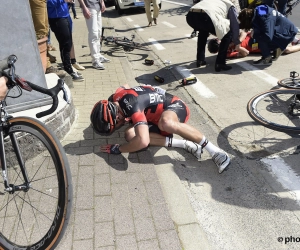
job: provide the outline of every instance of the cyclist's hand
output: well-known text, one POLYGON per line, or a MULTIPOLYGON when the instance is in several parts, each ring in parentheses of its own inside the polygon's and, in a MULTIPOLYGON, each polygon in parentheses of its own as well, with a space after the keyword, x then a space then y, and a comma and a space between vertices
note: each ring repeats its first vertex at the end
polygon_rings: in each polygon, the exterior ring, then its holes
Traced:
POLYGON ((105 152, 111 154, 121 154, 120 150, 119 149, 120 145, 118 144, 109 144, 107 145, 101 146, 100 149, 101 152, 105 152))
POLYGON ((5 77, 4 76, 0 77, 0 100, 3 100, 5 98, 8 88, 6 84, 8 81, 9 80, 5 77))

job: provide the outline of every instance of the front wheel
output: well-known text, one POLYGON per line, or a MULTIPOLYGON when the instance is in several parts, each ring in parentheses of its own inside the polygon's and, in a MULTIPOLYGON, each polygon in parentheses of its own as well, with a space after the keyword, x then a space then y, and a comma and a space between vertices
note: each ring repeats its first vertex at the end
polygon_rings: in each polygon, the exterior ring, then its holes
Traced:
POLYGON ((289 133, 296 133, 300 134, 300 90, 296 89, 278 89, 258 94, 249 101, 247 106, 247 110, 250 117, 262 125, 273 130, 289 133))
POLYGON ((0 214, 0 249, 54 249, 62 237, 66 229, 71 214, 72 198, 72 190, 71 175, 66 155, 59 141, 53 133, 46 128, 44 124, 35 119, 24 117, 17 117, 9 120, 8 126, 4 128, 5 159, 7 163, 7 174, 6 174, 13 191, 1 193, 0 214), (17 186, 27 186, 26 190, 17 190, 17 186), (29 178, 27 183, 24 177, 24 173, 29 178))

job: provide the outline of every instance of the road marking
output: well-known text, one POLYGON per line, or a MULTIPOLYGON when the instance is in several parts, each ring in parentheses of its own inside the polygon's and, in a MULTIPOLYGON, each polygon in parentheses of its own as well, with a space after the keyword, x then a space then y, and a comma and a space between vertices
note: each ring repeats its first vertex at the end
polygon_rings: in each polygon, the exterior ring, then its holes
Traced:
POLYGON ((135 28, 139 31, 143 31, 145 30, 138 25, 134 25, 135 28))
MULTIPOLYGON (((193 38, 190 38, 191 34, 186 34, 185 37, 187 37, 191 39, 192 40, 197 41, 197 36, 193 38)), ((192 32, 191 31, 191 33, 192 33, 192 32)))
POLYGON ((193 6, 191 5, 185 4, 171 1, 165 0, 162 2, 166 2, 178 5, 185 6, 193 6))
POLYGON ((264 158, 261 160, 267 167, 269 171, 271 171, 272 175, 281 183, 283 187, 289 190, 295 198, 298 203, 300 204, 300 179, 297 175, 297 174, 290 166, 285 163, 283 159, 278 156, 274 156, 276 157, 268 158, 264 158))
POLYGON ((148 41, 149 41, 155 46, 157 50, 164 50, 165 48, 154 39, 153 38, 149 38, 148 41))
POLYGON ((164 21, 161 23, 171 28, 175 28, 177 27, 168 22, 164 21))
POLYGON ((268 74, 262 70, 258 68, 253 66, 250 64, 243 61, 243 59, 236 59, 234 60, 230 60, 230 62, 235 63, 236 63, 240 66, 258 77, 262 79, 269 84, 273 86, 277 86, 278 79, 268 74))
MULTIPOLYGON (((208 87, 207 88, 203 82, 201 82, 197 77, 197 82, 194 84, 190 85, 199 95, 205 98, 215 98, 216 96, 208 87)), ((179 66, 175 66, 176 70, 183 76, 183 78, 191 77, 195 77, 195 75, 190 72, 187 68, 179 66)))
POLYGON ((130 22, 133 22, 133 20, 129 17, 125 18, 130 22))

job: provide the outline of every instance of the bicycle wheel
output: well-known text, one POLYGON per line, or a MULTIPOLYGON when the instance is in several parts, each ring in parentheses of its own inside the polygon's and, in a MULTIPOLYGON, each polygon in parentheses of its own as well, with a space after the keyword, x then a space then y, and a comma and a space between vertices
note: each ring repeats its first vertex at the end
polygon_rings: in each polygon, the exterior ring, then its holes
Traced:
POLYGON ((259 94, 254 97, 248 102, 247 109, 249 115, 253 119, 262 125, 268 128, 278 131, 289 133, 300 133, 300 90, 294 89, 276 89, 278 90, 269 91, 259 94))
POLYGON ((11 185, 21 185, 25 183, 19 163, 23 164, 29 180, 30 185, 27 191, 1 192, 0 211, 0 249, 54 249, 62 237, 66 229, 71 212, 72 200, 72 190, 71 175, 66 155, 59 141, 53 133, 46 128, 44 124, 35 119, 24 117, 17 117, 9 120, 9 124, 4 129, 4 135, 5 157, 7 164, 7 177, 11 185), (14 138, 16 138, 16 142, 14 145, 14 138))
POLYGON ((141 44, 131 41, 124 41, 116 40, 115 42, 118 46, 122 46, 123 47, 125 51, 131 51, 141 46, 141 44))
POLYGON ((300 78, 286 78, 278 81, 278 85, 279 85, 286 88, 291 88, 300 89, 300 78))

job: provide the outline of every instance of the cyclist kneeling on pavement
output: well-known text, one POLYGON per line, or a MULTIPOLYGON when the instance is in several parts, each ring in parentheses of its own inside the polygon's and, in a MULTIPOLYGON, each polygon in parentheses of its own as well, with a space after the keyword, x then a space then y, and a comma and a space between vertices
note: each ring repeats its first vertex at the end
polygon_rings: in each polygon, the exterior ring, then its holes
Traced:
POLYGON ((288 19, 280 13, 274 9, 266 5, 261 5, 253 9, 248 9, 246 8, 241 11, 237 19, 240 21, 240 28, 246 31, 253 29, 252 34, 253 39, 257 42, 261 51, 262 58, 258 60, 253 62, 254 65, 262 65, 264 66, 271 65, 273 60, 277 60, 280 55, 285 48, 293 41, 298 31, 297 27, 288 19), (272 59, 272 51, 275 51, 274 57, 272 59))
POLYGON ((190 114, 189 108, 179 97, 171 95, 161 88, 148 85, 131 88, 127 85, 118 88, 115 93, 106 100, 101 100, 94 105, 90 117, 93 128, 95 132, 101 135, 110 135, 117 129, 126 124, 131 123, 125 132, 125 138, 127 143, 121 145, 117 144, 111 144, 100 146, 100 151, 112 154, 119 154, 127 152, 135 152, 146 148, 150 145, 154 146, 179 147, 185 149, 199 159, 201 158, 202 148, 206 149, 212 157, 213 162, 217 165, 220 174, 227 168, 230 163, 230 159, 226 152, 209 142, 202 133, 190 125, 186 124, 189 118, 190 114), (174 133, 185 139, 177 139, 173 138, 174 133))

